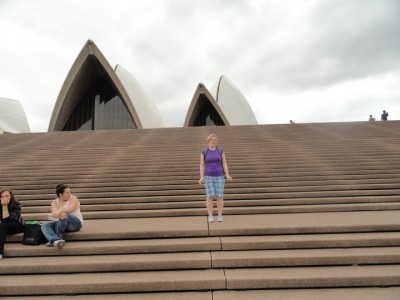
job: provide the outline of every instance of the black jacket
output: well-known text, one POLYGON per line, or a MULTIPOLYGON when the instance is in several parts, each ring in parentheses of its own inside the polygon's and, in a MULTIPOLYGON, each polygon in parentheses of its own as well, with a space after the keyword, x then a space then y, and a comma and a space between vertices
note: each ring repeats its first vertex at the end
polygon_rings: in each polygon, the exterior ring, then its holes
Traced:
POLYGON ((21 204, 19 203, 9 203, 8 206, 9 214, 10 216, 6 218, 3 218, 2 213, 2 209, 0 212, 0 218, 1 222, 17 222, 23 224, 23 220, 21 214, 21 204))

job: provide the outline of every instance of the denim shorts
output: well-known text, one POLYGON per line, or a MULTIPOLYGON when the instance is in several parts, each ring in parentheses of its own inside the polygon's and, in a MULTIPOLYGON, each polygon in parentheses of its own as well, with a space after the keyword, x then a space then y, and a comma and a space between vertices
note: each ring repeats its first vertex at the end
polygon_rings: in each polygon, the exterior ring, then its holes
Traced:
POLYGON ((204 182, 206 190, 206 193, 207 197, 223 197, 224 193, 224 186, 225 180, 224 176, 204 176, 204 182))

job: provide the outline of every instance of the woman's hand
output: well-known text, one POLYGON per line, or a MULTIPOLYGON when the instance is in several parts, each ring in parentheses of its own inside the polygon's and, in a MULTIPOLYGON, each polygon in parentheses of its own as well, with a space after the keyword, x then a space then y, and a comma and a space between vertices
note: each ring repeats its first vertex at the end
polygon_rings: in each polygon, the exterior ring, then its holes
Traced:
POLYGON ((5 197, 1 199, 1 205, 3 206, 7 206, 9 204, 10 200, 10 198, 7 198, 5 197))
POLYGON ((6 204, 2 204, 2 216, 4 219, 9 217, 10 216, 8 208, 8 205, 6 204))
POLYGON ((64 212, 63 212, 59 215, 59 219, 63 220, 67 218, 68 217, 68 213, 64 212))
POLYGON ((204 179, 202 176, 199 180, 199 183, 200 185, 204 183, 204 179))
POLYGON ((229 175, 227 175, 226 178, 228 181, 232 181, 232 177, 229 175))

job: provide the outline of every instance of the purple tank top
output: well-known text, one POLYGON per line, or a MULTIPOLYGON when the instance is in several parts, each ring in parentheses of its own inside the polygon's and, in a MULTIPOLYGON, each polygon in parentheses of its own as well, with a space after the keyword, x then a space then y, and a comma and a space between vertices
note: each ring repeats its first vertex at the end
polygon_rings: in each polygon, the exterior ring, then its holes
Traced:
POLYGON ((224 176, 224 172, 222 164, 222 157, 223 149, 220 149, 221 153, 217 149, 213 150, 207 149, 207 152, 205 162, 205 176, 224 176))

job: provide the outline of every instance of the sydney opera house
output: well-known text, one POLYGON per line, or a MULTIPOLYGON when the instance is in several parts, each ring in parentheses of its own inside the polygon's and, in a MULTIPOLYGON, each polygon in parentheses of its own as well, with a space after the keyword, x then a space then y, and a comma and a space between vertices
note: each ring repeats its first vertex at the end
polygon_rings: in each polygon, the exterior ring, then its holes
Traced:
MULTIPOLYGON (((54 106, 49 124, 48 131, 70 131, 83 130, 160 128, 165 127, 161 116, 156 106, 145 92, 142 86, 126 69, 119 65, 112 67, 93 41, 88 40, 77 57, 65 79, 54 106)), ((221 76, 213 87, 209 90, 200 82, 195 91, 184 121, 183 127, 203 126, 256 125, 257 121, 253 111, 243 95, 226 76, 221 76)), ((1 99, 0 104, 2 114, 0 116, 0 128, 7 133, 29 132, 29 126, 24 111, 18 101, 1 99)))

